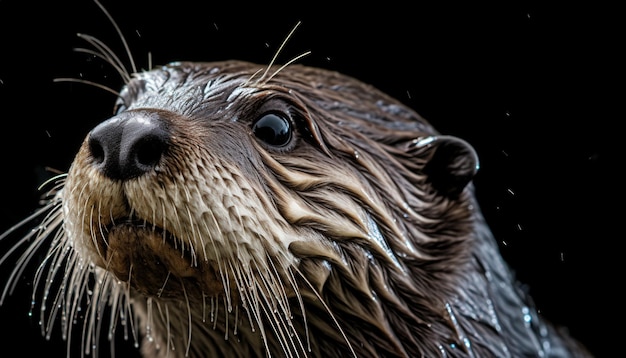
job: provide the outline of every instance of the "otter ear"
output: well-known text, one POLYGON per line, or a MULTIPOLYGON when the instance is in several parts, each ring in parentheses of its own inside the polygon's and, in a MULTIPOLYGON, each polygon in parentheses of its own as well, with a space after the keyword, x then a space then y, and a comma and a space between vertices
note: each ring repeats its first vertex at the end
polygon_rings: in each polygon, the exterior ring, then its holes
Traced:
POLYGON ((473 178, 479 169, 479 160, 475 149, 467 142, 457 137, 444 135, 440 136, 431 136, 417 139, 411 142, 414 149, 420 151, 425 150, 427 161, 423 167, 422 172, 427 175, 428 181, 438 192, 449 197, 457 197, 464 189, 473 178))

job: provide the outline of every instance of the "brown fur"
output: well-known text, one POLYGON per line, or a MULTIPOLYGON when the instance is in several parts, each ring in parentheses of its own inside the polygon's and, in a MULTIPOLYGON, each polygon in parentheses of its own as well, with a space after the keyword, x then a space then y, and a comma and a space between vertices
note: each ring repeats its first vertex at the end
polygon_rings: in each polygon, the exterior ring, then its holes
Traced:
POLYGON ((95 278, 83 344, 99 330, 98 311, 109 302, 119 317, 130 315, 139 323, 143 355, 150 356, 380 356, 530 356, 563 357, 588 355, 572 338, 540 317, 504 262, 474 198, 471 179, 478 165, 473 149, 463 140, 439 134, 429 123, 404 105, 367 85, 339 73, 297 65, 269 68, 245 62, 232 61, 215 63, 178 63, 135 75, 121 93, 116 121, 153 118, 168 131, 168 146, 153 168, 140 175, 119 179, 100 166, 88 135, 68 174, 53 191, 47 222, 28 250, 32 253, 51 238, 49 261, 42 267, 66 267, 50 275, 62 282, 61 302, 68 317, 79 308, 89 279, 95 278), (255 136, 251 128, 264 113, 281 113, 293 124, 293 140, 285 147, 272 147, 255 136))
MULTIPOLYGON (((93 130, 85 139, 67 174, 60 175, 51 187, 45 206, 20 226, 42 217, 40 226, 17 244, 26 246, 0 300, 4 298, 38 252, 46 253, 34 280, 44 332, 48 335, 57 316, 65 323, 83 315, 82 350, 98 355, 92 345, 103 332, 113 332, 122 322, 136 338, 145 357, 265 356, 316 357, 434 357, 586 357, 590 354, 564 331, 542 318, 498 252, 498 248, 475 200, 471 180, 479 166, 475 151, 464 140, 441 134, 410 108, 370 86, 340 73, 299 65, 265 66, 239 61, 206 63, 178 62, 132 75, 118 68, 126 84, 119 95, 116 115, 93 130), (268 113, 287 119, 292 139, 276 146, 255 131, 255 125, 268 113), (118 159, 129 153, 137 154, 139 164, 118 159), (107 308, 113 314, 109 322, 101 316, 107 308)), ((82 36, 100 51, 95 53, 116 67, 119 59, 91 37, 82 36)), ((60 327, 68 340, 72 338, 73 324, 60 327)), ((0 258, 1 264, 13 251, 0 258)))

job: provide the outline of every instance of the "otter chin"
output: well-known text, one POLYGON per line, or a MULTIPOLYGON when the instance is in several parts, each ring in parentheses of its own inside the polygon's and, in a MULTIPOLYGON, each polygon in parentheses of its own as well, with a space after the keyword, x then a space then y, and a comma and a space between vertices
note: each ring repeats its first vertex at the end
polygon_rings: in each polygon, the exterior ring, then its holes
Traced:
MULTIPOLYGON (((90 348, 99 332, 113 332, 119 320, 129 320, 144 357, 268 356, 277 357, 585 357, 591 355, 565 330, 542 317, 503 259, 475 198, 472 180, 480 165, 475 151, 466 140, 439 133, 429 122, 401 102, 356 79, 336 72, 297 64, 263 65, 240 61, 178 62, 131 75, 120 92, 114 114, 87 134, 67 174, 59 176, 40 212, 42 223, 18 244, 28 246, 10 279, 14 282, 39 250, 48 252, 39 269, 48 279, 36 279, 36 288, 46 293, 40 309, 45 328, 52 330, 54 314, 73 319, 77 312, 85 312, 81 342, 85 349, 97 356, 97 348, 90 348), (109 322, 99 314, 107 304, 114 312, 109 322)), ((64 334, 71 338, 72 325, 63 325, 64 334)))

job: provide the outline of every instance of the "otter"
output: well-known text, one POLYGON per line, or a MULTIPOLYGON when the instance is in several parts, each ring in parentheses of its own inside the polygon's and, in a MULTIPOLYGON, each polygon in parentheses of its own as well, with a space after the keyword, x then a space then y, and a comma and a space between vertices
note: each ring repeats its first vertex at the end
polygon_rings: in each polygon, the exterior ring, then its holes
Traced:
MULTIPOLYGON (((585 357, 590 355, 567 331, 543 318, 500 254, 475 196, 472 180, 480 165, 475 149, 464 139, 440 133, 415 111, 368 84, 338 72, 292 63, 262 65, 235 60, 216 62, 175 62, 129 76, 117 99, 115 114, 88 133, 67 173, 50 182, 45 205, 19 226, 39 219, 36 229, 17 244, 26 247, 6 286, 12 287, 38 252, 46 253, 33 282, 41 292, 41 318, 47 331, 57 317, 62 317, 64 335, 70 338, 74 319, 83 315, 82 349, 97 355, 90 347, 102 332, 113 332, 121 320, 130 325, 145 357, 269 356, 310 357, 585 357), (113 312, 107 327, 101 313, 107 308, 113 312)), ((112 54, 100 47, 101 55, 115 65, 112 54)))

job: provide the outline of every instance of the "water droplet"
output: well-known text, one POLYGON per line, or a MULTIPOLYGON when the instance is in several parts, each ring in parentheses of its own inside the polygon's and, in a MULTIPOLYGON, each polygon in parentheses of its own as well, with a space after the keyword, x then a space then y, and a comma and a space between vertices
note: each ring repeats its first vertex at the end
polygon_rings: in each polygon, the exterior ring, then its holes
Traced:
POLYGON ((471 349, 471 344, 469 338, 468 339, 467 337, 463 339, 463 342, 466 348, 471 349))
POLYGON ((527 327, 529 327, 531 323, 532 319, 529 308, 528 307, 524 307, 522 308, 523 318, 524 322, 527 327))

